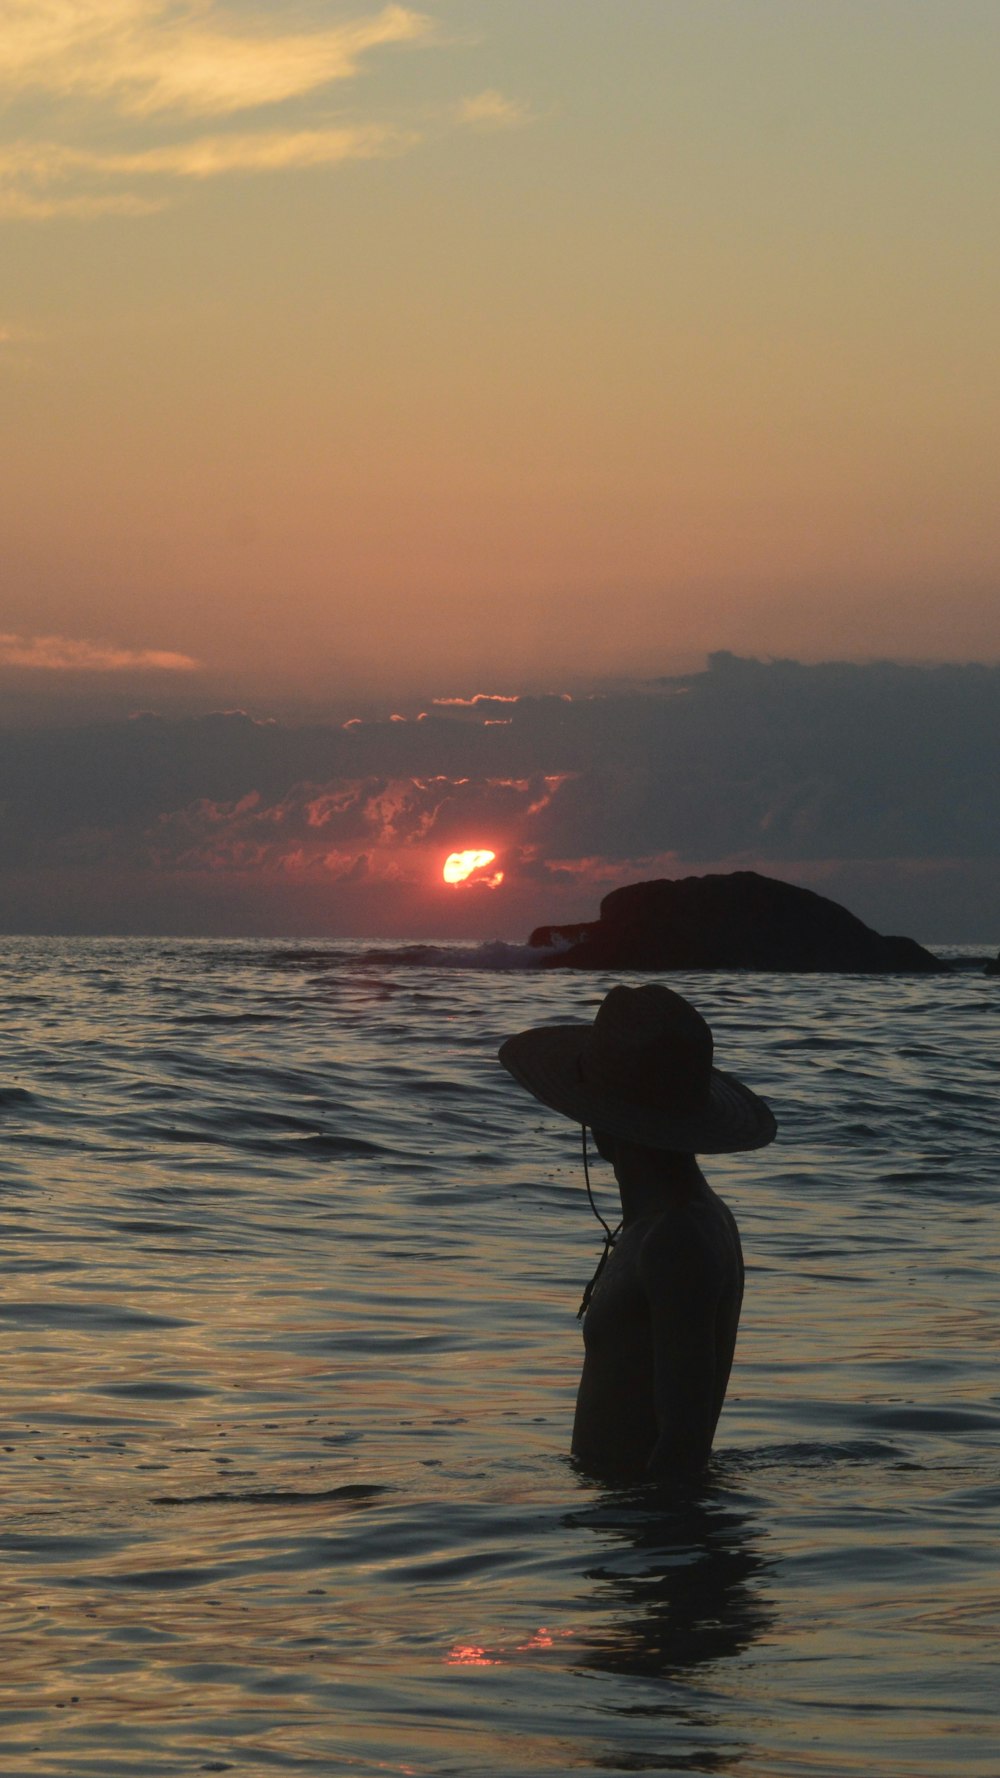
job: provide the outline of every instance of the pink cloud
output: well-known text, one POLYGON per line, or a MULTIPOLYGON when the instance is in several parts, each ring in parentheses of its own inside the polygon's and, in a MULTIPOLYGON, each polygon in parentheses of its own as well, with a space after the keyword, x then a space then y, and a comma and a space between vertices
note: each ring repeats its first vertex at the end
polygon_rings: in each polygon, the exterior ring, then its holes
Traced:
POLYGON ((47 671, 78 672, 115 672, 138 671, 188 672, 198 670, 201 664, 192 657, 173 651, 127 649, 116 645, 59 636, 27 636, 0 632, 0 665, 47 671))
POLYGON ((339 881, 359 869, 358 860, 364 853, 366 874, 378 879, 397 872, 425 874, 427 854, 482 845, 502 855, 508 869, 546 849, 537 825, 565 780, 564 776, 474 779, 441 775, 420 778, 337 779, 323 784, 299 783, 278 799, 266 801, 255 790, 232 802, 203 798, 162 816, 146 836, 147 857, 154 868, 245 873, 333 874, 339 881))
POLYGON ((472 707, 482 703, 505 703, 512 704, 520 701, 519 695, 492 693, 477 693, 470 697, 453 696, 449 697, 438 697, 432 700, 435 707, 472 707))
POLYGON ((528 816, 534 816, 540 813, 549 806, 563 784, 572 780, 577 775, 572 773, 564 773, 545 776, 543 782, 545 787, 543 792, 529 805, 526 812, 528 816))

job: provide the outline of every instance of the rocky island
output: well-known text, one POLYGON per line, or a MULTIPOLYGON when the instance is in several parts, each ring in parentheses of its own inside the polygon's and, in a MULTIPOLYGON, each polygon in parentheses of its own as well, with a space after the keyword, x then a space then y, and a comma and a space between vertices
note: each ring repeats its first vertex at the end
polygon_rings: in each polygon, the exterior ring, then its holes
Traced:
POLYGON ((550 953, 539 960, 543 966, 604 970, 745 970, 803 972, 873 973, 946 971, 950 966, 910 938, 880 935, 838 903, 814 892, 750 870, 731 873, 642 882, 616 889, 602 899, 598 920, 578 924, 540 926, 533 931, 528 944, 550 953))

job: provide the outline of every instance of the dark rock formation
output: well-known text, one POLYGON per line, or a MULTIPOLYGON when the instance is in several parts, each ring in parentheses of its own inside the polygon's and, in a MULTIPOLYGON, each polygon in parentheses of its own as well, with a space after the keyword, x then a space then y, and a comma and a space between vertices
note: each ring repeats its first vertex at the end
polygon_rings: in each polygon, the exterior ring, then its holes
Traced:
POLYGON ((546 966, 618 970, 727 970, 863 972, 926 972, 947 970, 949 966, 908 937, 882 937, 841 905, 817 893, 750 871, 671 880, 661 879, 618 888, 603 899, 597 922, 536 928, 528 941, 533 947, 556 947, 555 954, 542 960, 546 966))

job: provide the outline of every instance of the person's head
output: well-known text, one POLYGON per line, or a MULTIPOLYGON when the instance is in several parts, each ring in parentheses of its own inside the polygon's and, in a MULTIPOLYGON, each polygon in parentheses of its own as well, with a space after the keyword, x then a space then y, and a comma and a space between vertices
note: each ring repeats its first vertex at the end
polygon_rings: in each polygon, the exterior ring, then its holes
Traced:
POLYGON ((760 1147, 773 1140, 777 1128, 769 1107, 737 1079, 713 1067, 713 1038, 707 1022, 687 1000, 657 982, 634 987, 615 986, 601 1003, 593 1023, 536 1027, 506 1040, 499 1052, 500 1060, 517 1081, 542 1102, 594 1131, 600 1153, 611 1160, 620 1141, 687 1154, 732 1152, 760 1147))
POLYGON ((624 1137, 614 1135, 605 1130, 591 1128, 589 1133, 599 1158, 616 1167, 622 1159, 642 1163, 661 1163, 666 1155, 676 1162, 685 1158, 684 1151, 670 1150, 639 1143, 624 1137))

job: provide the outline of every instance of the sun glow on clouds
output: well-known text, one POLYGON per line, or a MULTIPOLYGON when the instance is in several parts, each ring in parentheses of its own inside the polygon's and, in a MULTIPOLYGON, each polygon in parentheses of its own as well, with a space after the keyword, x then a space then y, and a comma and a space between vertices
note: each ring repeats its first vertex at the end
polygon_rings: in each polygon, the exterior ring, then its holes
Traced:
POLYGON ((483 703, 513 704, 519 702, 520 698, 518 694, 486 693, 478 692, 470 697, 454 696, 445 696, 437 697, 432 700, 434 705, 438 707, 473 707, 483 703))
POLYGON ((487 876, 483 874, 496 858, 495 852, 484 849, 472 849, 450 854, 444 863, 443 876, 445 882, 452 885, 471 884, 492 888, 500 885, 505 877, 501 870, 487 876))
POLYGON ((261 878, 290 875, 317 880, 365 880, 371 883, 406 882, 420 892, 445 888, 495 890, 512 874, 498 868, 494 849, 482 847, 451 854, 445 866, 444 849, 465 818, 465 805, 480 806, 480 819, 501 822, 516 882, 517 860, 530 842, 512 840, 526 816, 533 789, 527 784, 498 787, 493 781, 476 782, 449 778, 393 779, 375 773, 367 777, 299 782, 277 801, 255 789, 232 802, 205 795, 179 809, 163 809, 142 842, 155 869, 238 873, 261 878))

